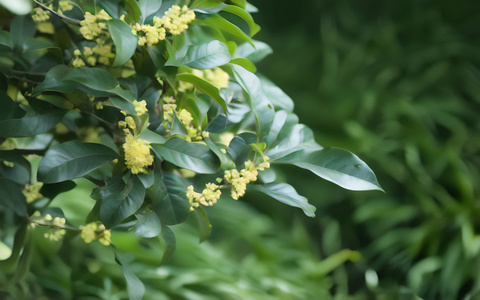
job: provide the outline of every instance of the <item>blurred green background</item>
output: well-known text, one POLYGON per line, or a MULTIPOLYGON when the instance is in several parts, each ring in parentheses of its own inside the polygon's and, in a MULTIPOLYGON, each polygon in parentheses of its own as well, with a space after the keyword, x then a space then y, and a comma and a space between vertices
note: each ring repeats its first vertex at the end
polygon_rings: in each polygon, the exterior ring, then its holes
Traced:
MULTIPOLYGON (((391 1, 303 0, 253 0, 260 13, 253 15, 263 30, 254 38, 269 43, 275 52, 259 64, 259 70, 294 99, 300 120, 313 129, 320 145, 344 148, 355 153, 372 167, 386 192, 349 192, 304 171, 285 167, 279 179, 288 181, 317 207, 317 216, 311 220, 300 211, 249 192, 243 201, 222 201, 207 210, 214 228, 211 238, 199 246, 195 219, 176 227, 177 250, 173 258, 164 265, 159 266, 163 245, 156 239, 132 240, 132 234, 114 233, 113 241, 120 251, 134 253, 129 256, 133 270, 147 286, 146 299, 416 299, 480 299, 480 120, 480 1, 417 0, 391 1)), ((96 243, 86 246, 78 236, 68 238, 61 248, 55 243, 46 243, 40 231, 28 287, 33 298, 68 299, 123 299, 127 297, 123 276, 110 250, 96 243), (51 256, 52 251, 58 251, 59 259, 51 256)), ((85 189, 55 200, 68 217, 70 211, 87 213, 93 201, 89 200, 89 186, 80 184, 85 189), (80 206, 70 207, 72 197, 87 199, 80 206)))

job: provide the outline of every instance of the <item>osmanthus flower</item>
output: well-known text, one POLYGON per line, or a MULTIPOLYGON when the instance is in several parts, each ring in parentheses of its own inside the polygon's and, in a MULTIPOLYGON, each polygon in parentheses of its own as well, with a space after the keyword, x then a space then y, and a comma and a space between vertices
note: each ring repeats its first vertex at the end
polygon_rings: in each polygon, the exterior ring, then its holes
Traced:
POLYGON ((216 203, 219 199, 221 195, 221 191, 219 190, 219 186, 213 183, 207 183, 205 189, 200 193, 194 191, 194 187, 192 185, 188 186, 186 195, 189 201, 190 205, 190 210, 192 211, 201 205, 207 206, 211 206, 216 203))
POLYGON ((152 164, 154 159, 150 152, 151 147, 149 142, 138 137, 134 137, 131 133, 127 133, 125 144, 124 142, 123 147, 125 154, 125 163, 127 167, 131 170, 132 174, 147 173, 146 168, 152 164))
POLYGON ((107 230, 104 225, 98 222, 92 222, 85 225, 83 225, 79 227, 81 231, 81 237, 84 241, 84 242, 88 244, 94 241, 94 240, 98 240, 99 242, 105 246, 109 246, 111 243, 111 230, 107 230))
POLYGON ((85 12, 84 20, 80 21, 81 29, 80 27, 80 32, 84 37, 85 39, 89 40, 93 40, 104 32, 107 32, 108 30, 107 24, 104 22, 113 19, 103 9, 93 16, 90 12, 85 12))
POLYGON ((137 114, 139 116, 143 115, 143 114, 148 112, 148 109, 146 107, 147 104, 145 100, 141 100, 141 101, 134 100, 133 103, 134 106, 137 114))
POLYGON ((165 14, 162 18, 162 23, 163 27, 167 29, 167 31, 174 35, 179 35, 188 28, 188 24, 192 22, 195 18, 195 13, 191 10, 189 10, 185 4, 182 8, 177 5, 173 5, 165 14))
MULTIPOLYGON (((195 76, 205 80, 219 89, 226 88, 228 87, 229 79, 230 78, 227 72, 223 71, 221 68, 217 67, 216 68, 203 70, 193 69, 191 71, 192 75, 196 75, 195 76)), ((193 89, 194 85, 190 83, 181 81, 179 83, 178 91, 185 92, 193 89)))
POLYGON ((31 203, 35 201, 43 198, 43 196, 40 192, 40 190, 43 186, 43 182, 37 182, 34 184, 27 184, 25 185, 23 191, 22 189, 22 194, 25 196, 27 203, 31 203))
POLYGON ((225 171, 224 179, 227 183, 231 184, 231 197, 236 200, 237 200, 245 194, 247 187, 248 183, 257 181, 258 171, 264 171, 265 169, 270 167, 269 158, 266 156, 264 156, 264 161, 257 166, 256 164, 249 160, 245 162, 245 168, 240 171, 240 172, 236 169, 229 170, 225 171))

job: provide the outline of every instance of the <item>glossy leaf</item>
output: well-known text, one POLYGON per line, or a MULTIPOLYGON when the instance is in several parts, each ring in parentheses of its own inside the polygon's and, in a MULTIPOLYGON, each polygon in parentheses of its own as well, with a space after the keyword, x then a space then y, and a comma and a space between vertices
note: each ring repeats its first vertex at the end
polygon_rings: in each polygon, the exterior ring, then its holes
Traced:
POLYGON ((177 175, 169 173, 164 176, 161 169, 161 165, 156 159, 155 168, 155 179, 153 187, 149 192, 149 195, 152 200, 153 209, 161 220, 161 222, 167 225, 173 225, 181 223, 185 221, 189 213, 190 205, 186 196, 186 186, 177 175))
POLYGON ((231 61, 232 64, 236 64, 244 68, 248 71, 254 73, 255 73, 257 69, 256 68, 254 64, 249 60, 245 58, 236 58, 231 61))
POLYGON ((120 20, 114 19, 107 22, 110 34, 112 39, 115 46, 115 58, 113 66, 120 66, 126 64, 133 55, 136 49, 138 40, 137 36, 134 35, 131 28, 128 24, 120 20))
POLYGON ((225 112, 227 112, 227 106, 225 100, 220 96, 219 89, 207 81, 200 78, 194 75, 185 73, 183 74, 178 74, 177 77, 178 80, 190 83, 194 85, 202 92, 209 96, 213 99, 219 104, 221 105, 225 112))
POLYGON ((24 51, 26 41, 33 37, 35 34, 36 28, 35 24, 30 15, 20 16, 16 15, 10 25, 10 30, 11 36, 14 46, 17 51, 24 51))
POLYGON ((151 238, 155 237, 159 235, 161 231, 161 225, 160 221, 158 217, 155 213, 150 213, 142 220, 136 225, 135 230, 135 235, 147 238, 151 238))
MULTIPOLYGON (((284 134, 287 134, 283 139, 279 138, 277 140, 276 146, 266 151, 266 155, 269 156, 272 161, 275 161, 290 154, 298 151, 305 150, 313 151, 322 149, 322 147, 317 144, 314 139, 314 134, 312 130, 306 126, 302 124, 296 124, 291 128, 287 128, 280 130, 285 131, 284 134)), ((280 138, 280 131, 278 134, 280 138)))
POLYGON ((64 80, 67 82, 74 82, 78 84, 86 87, 93 90, 101 91, 105 91, 114 89, 118 84, 114 77, 108 72, 102 69, 96 68, 84 67, 76 68, 72 70, 65 76, 64 80))
POLYGON ((53 183, 78 178, 110 162, 119 156, 113 150, 106 146, 100 144, 88 143, 84 143, 76 141, 70 141, 49 149, 39 164, 38 175, 39 180, 46 183, 53 183))
POLYGON ((253 62, 253 63, 257 63, 264 59, 267 56, 273 52, 270 46, 263 42, 253 40, 253 45, 250 43, 244 43, 238 46, 235 52, 234 58, 246 58, 253 62))
POLYGON ((318 176, 324 179, 332 182, 346 189, 355 191, 374 190, 378 190, 383 191, 378 182, 374 173, 365 163, 352 153, 342 149, 329 148, 325 148, 321 150, 308 153, 302 150, 293 153, 276 161, 282 163, 288 163, 309 170, 318 176))
POLYGON ((186 45, 177 51, 174 58, 172 57, 164 64, 167 66, 185 66, 197 69, 212 69, 212 68, 224 65, 230 62, 231 58, 227 45, 217 40, 216 40, 200 45, 186 45))
POLYGON ((69 72, 71 70, 65 65, 61 64, 54 67, 48 71, 43 82, 35 87, 33 91, 34 95, 44 91, 69 91, 75 89, 76 85, 74 82, 68 82, 63 80, 69 72))
POLYGON ((276 108, 285 110, 288 112, 292 112, 294 108, 294 104, 292 99, 286 94, 277 86, 272 82, 263 76, 259 76, 262 86, 264 94, 269 100, 276 108))
POLYGON ((196 24, 209 26, 220 29, 220 30, 229 34, 233 36, 237 41, 241 43, 246 42, 253 44, 251 38, 240 29, 240 28, 223 18, 218 15, 215 15, 208 18, 201 20, 196 20, 192 23, 196 24))
POLYGON ((308 199, 298 194, 294 188, 290 185, 285 183, 271 183, 264 185, 252 185, 247 188, 259 191, 266 194, 271 197, 281 202, 291 206, 301 208, 308 217, 314 217, 316 208, 308 203, 308 199))
POLYGON ((61 110, 53 110, 46 113, 17 119, 11 119, 0 121, 0 137, 27 137, 36 135, 48 131, 56 126, 62 119, 66 112, 67 111, 61 110))
POLYGON ((221 163, 221 167, 224 169, 231 169, 235 168, 235 164, 232 159, 228 153, 224 153, 220 150, 219 146, 209 138, 208 138, 204 140, 206 141, 205 142, 211 151, 215 153, 215 155, 219 158, 221 163))
POLYGON ((226 5, 223 0, 197 0, 192 4, 191 9, 192 9, 196 12, 198 12, 206 14, 215 14, 222 10, 226 5))
POLYGON ((0 150, 0 177, 8 178, 10 180, 23 185, 30 183, 31 173, 31 166, 28 160, 25 159, 22 155, 18 153, 14 150, 6 151, 8 150, 0 150), (8 166, 4 163, 7 162, 14 163, 14 166, 8 166))
POLYGON ((172 256, 175 251, 176 247, 176 239, 173 231, 167 226, 162 224, 162 227, 161 236, 164 243, 164 251, 161 263, 162 264, 169 260, 172 256))
POLYGON ((23 186, 6 178, 0 178, 0 204, 10 209, 20 216, 27 216, 27 205, 25 197, 22 193, 23 186))
POLYGON ((122 254, 115 250, 115 259, 119 265, 121 265, 124 276, 126 280, 129 299, 134 300, 141 300, 145 293, 145 287, 144 285, 135 274, 129 264, 126 254, 122 254))
POLYGON ((209 149, 207 146, 197 143, 191 143, 179 138, 170 138, 165 144, 152 144, 152 149, 158 157, 178 166, 201 174, 212 174, 216 173, 219 166, 218 160, 209 149))
POLYGON ((120 223, 126 218, 134 214, 142 205, 145 197, 145 189, 140 179, 136 176, 131 176, 126 183, 121 180, 115 182, 116 187, 114 187, 115 191, 122 187, 121 191, 117 193, 113 192, 102 200, 100 211, 100 219, 107 228, 110 228, 120 223))
POLYGON ((160 8, 162 4, 162 0, 139 0, 138 5, 139 8, 142 16, 142 25, 148 17, 156 13, 160 8))
POLYGON ((252 17, 248 12, 241 8, 237 6, 232 5, 228 5, 223 8, 223 11, 225 11, 236 15, 244 20, 249 25, 250 29, 250 36, 254 36, 260 30, 260 26, 255 23, 252 17))

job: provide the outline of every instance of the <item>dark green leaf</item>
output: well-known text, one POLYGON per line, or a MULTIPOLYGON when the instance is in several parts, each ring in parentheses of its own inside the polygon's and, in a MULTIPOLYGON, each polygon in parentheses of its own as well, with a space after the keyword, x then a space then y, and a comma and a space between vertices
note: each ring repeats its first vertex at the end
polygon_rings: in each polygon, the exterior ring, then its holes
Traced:
POLYGON ((210 150, 212 150, 215 154, 220 160, 221 164, 221 168, 228 170, 231 169, 235 168, 235 164, 232 159, 228 153, 223 153, 217 145, 210 138, 206 138, 205 141, 210 150))
POLYGON ((63 82, 63 80, 69 72, 71 70, 67 66, 62 64, 54 67, 48 71, 43 82, 34 88, 33 94, 35 95, 44 91, 69 91, 73 90, 76 86, 76 84, 71 82, 63 82))
POLYGON ((227 106, 225 100, 220 96, 219 89, 214 86, 207 81, 200 78, 191 74, 178 74, 177 76, 177 80, 182 80, 180 81, 188 82, 194 85, 201 91, 212 98, 213 99, 219 104, 221 105, 225 112, 227 112, 227 106))
POLYGON ((47 183, 55 183, 80 177, 100 167, 117 158, 118 156, 113 150, 106 146, 100 144, 88 143, 83 143, 76 141, 70 141, 49 149, 41 161, 38 170, 38 177, 40 181, 47 183))
POLYGON ((22 216, 27 216, 27 206, 25 197, 22 193, 23 186, 10 180, 6 178, 0 178, 0 204, 14 211, 17 215, 22 216))
POLYGON ((277 161, 277 162, 293 164, 299 167, 309 170, 318 176, 324 179, 332 182, 346 189, 358 191, 371 190, 378 190, 383 191, 379 184, 373 171, 365 163, 352 153, 342 149, 327 148, 309 153, 303 150, 295 152, 277 161))
POLYGON ((159 235, 161 231, 161 225, 160 221, 158 217, 155 213, 151 213, 137 224, 135 228, 135 235, 140 236, 146 238, 151 238, 155 237, 159 235))
POLYGON ((42 195, 52 200, 59 194, 69 191, 76 187, 76 183, 72 181, 68 180, 68 181, 50 184, 44 184, 41 189, 40 192, 42 195))
POLYGON ((25 46, 26 41, 31 38, 35 35, 36 28, 35 23, 32 19, 30 15, 20 16, 16 15, 10 25, 10 30, 11 36, 14 46, 17 51, 23 51, 25 46))
MULTIPOLYGON (((278 135, 276 146, 266 151, 265 154, 270 157, 271 161, 275 161, 292 153, 303 150, 313 151, 322 149, 322 147, 317 144, 314 139, 314 135, 313 131, 309 128, 302 124, 296 124, 290 128, 281 129, 278 135), (281 133, 285 134, 283 140, 282 138, 281 133)), ((288 126, 288 123, 283 127, 288 126)))
POLYGON ((33 136, 48 131, 56 126, 60 122, 64 115, 65 115, 66 111, 62 110, 53 110, 43 114, 20 118, 21 119, 11 119, 0 121, 0 137, 24 137, 33 136))
POLYGON ((12 168, 2 163, 0 166, 0 177, 4 177, 9 179, 22 185, 30 183, 31 173, 31 166, 28 160, 26 160, 21 154, 17 154, 15 150, 5 151, 7 150, 0 150, 0 162, 8 161, 15 164, 12 168))
POLYGON ((161 235, 163 241, 165 245, 165 247, 163 255, 161 262, 161 264, 165 263, 168 259, 170 259, 175 251, 176 247, 176 241, 174 233, 168 226, 162 224, 162 228, 161 235))
POLYGON ((207 146, 197 143, 191 143, 179 138, 170 138, 165 144, 152 144, 152 149, 158 157, 178 166, 201 174, 213 174, 217 172, 219 165, 218 160, 209 149, 207 146))
POLYGON ((301 208, 308 217, 314 217, 316 208, 308 203, 308 199, 298 194, 294 188, 290 185, 285 183, 270 183, 272 184, 260 185, 252 185, 247 188, 259 191, 266 194, 275 199, 281 202, 291 206, 301 208))
POLYGON ((177 51, 174 58, 172 57, 166 62, 165 66, 185 66, 197 69, 212 69, 212 68, 224 65, 230 62, 231 58, 228 48, 225 44, 217 40, 216 40, 200 45, 186 45, 177 51))
POLYGON ((142 18, 142 24, 144 23, 147 18, 157 12, 160 8, 162 4, 162 0, 139 0, 138 5, 141 12, 142 18))
POLYGON ((2 108, 0 111, 0 121, 16 118, 21 118, 24 114, 25 116, 25 111, 22 110, 5 92, 1 91, 0 92, 0 107, 2 108))
POLYGON ((285 110, 280 110, 275 113, 275 116, 266 141, 267 145, 268 146, 272 145, 277 139, 279 133, 283 127, 287 119, 288 114, 285 110))
POLYGON ((115 250, 115 258, 118 264, 121 265, 123 273, 127 283, 127 287, 129 299, 134 300, 141 300, 145 293, 145 287, 144 285, 135 274, 131 268, 126 254, 122 254, 115 250))
POLYGON ((115 46, 115 50, 116 54, 113 66, 120 66, 125 64, 133 55, 136 49, 138 40, 137 36, 133 35, 131 27, 123 21, 117 19, 113 19, 107 22, 110 34, 115 46))
POLYGON ((0 45, 3 45, 11 49, 13 49, 13 42, 11 38, 10 32, 2 30, 0 30, 0 45))
POLYGON ((209 219, 205 211, 202 207, 197 207, 199 208, 195 208, 194 214, 199 226, 200 232, 200 237, 199 241, 200 243, 206 240, 210 235, 212 230, 212 226, 209 221, 209 219))
POLYGON ((192 9, 196 12, 198 12, 206 14, 215 14, 222 10, 226 5, 223 0, 197 0, 192 4, 191 9, 192 9))
POLYGON ((85 67, 77 68, 72 70, 65 76, 64 80, 67 82, 74 82, 78 84, 82 85, 90 89, 98 91, 104 91, 113 90, 118 84, 114 77, 108 72, 102 69, 97 68, 85 67))
POLYGON ((160 162, 156 159, 155 168, 155 181, 153 187, 149 192, 150 197, 152 200, 153 208, 163 224, 172 225, 181 223, 185 221, 189 213, 190 205, 186 196, 186 187, 179 177, 170 173, 163 175, 161 168, 160 162))
POLYGON ((124 188, 118 193, 113 193, 107 197, 103 198, 100 210, 100 219, 107 228, 110 228, 118 224, 126 218, 134 214, 142 205, 145 197, 145 189, 142 183, 137 176, 132 175, 127 181, 126 183, 121 180, 117 181, 116 184, 115 191, 119 189, 121 185, 124 188))
POLYGON ((293 100, 278 87, 273 83, 265 77, 261 76, 260 79, 263 89, 265 95, 269 100, 276 108, 285 110, 288 112, 292 112, 294 108, 293 100))

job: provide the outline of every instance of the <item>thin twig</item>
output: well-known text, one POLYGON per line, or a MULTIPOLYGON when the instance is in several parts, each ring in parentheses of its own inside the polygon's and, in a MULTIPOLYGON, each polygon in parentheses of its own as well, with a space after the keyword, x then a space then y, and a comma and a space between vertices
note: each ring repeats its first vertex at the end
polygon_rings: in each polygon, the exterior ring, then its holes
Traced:
POLYGON ((69 22, 76 25, 80 25, 80 21, 66 16, 62 14, 60 14, 56 12, 52 9, 48 7, 36 0, 34 0, 35 3, 45 9, 49 11, 53 14, 59 17, 60 18, 64 19, 69 22))

